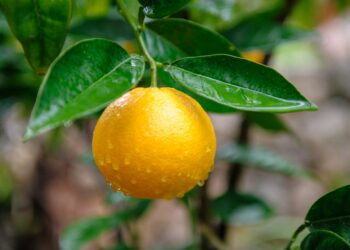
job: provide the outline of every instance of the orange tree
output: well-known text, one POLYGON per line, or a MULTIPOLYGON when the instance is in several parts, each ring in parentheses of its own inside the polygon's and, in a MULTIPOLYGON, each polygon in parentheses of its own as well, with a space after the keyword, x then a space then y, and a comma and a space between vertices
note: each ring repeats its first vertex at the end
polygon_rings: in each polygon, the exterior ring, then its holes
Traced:
MULTIPOLYGON (((275 47, 284 42, 310 36, 310 32, 284 23, 290 15, 295 16, 294 21, 310 26, 317 18, 313 16, 305 21, 305 15, 300 14, 305 1, 268 1, 255 11, 242 3, 236 10, 234 1, 226 1, 224 7, 207 1, 191 2, 187 0, 170 1, 166 0, 117 0, 114 4, 120 15, 92 20, 85 20, 70 29, 70 34, 77 37, 90 37, 72 44, 61 52, 69 27, 74 3, 69 0, 47 1, 17 0, 0 0, 1 7, 13 34, 21 44, 27 60, 35 72, 43 78, 23 140, 29 140, 42 133, 77 119, 95 114, 110 104, 99 120, 94 135, 93 147, 96 164, 109 183, 118 191, 122 191, 126 195, 118 198, 109 193, 111 202, 123 202, 128 205, 106 217, 91 218, 73 223, 62 234, 60 245, 63 250, 76 250, 105 231, 120 228, 126 223, 139 219, 152 202, 151 198, 178 198, 188 209, 193 225, 193 243, 185 249, 226 249, 227 229, 233 218, 246 219, 242 211, 254 208, 263 217, 271 216, 272 208, 257 196, 239 192, 237 185, 244 166, 248 164, 290 175, 307 175, 311 174, 269 152, 249 146, 249 131, 252 126, 259 126, 269 131, 287 132, 288 128, 275 113, 307 111, 316 110, 316 106, 302 95, 285 77, 267 65, 275 47), (243 118, 236 143, 218 148, 216 159, 230 162, 231 168, 227 179, 228 189, 224 194, 214 199, 208 198, 205 180, 213 165, 216 144, 212 126, 204 111, 218 113, 235 113, 243 118), (227 19, 227 8, 236 13, 227 19), (193 189, 196 184, 203 187, 193 189)), ((350 249, 348 222, 350 214, 349 198, 350 194, 349 187, 343 187, 323 197, 312 206, 305 219, 305 223, 297 229, 286 249, 350 249), (309 232, 298 247, 294 242, 301 231, 307 228, 309 232)), ((121 237, 116 249, 137 249, 137 243, 121 237)), ((109 10, 109 1, 100 1, 91 10, 100 11, 98 7, 109 10)), ((347 6, 346 1, 337 1, 339 7, 347 6)))

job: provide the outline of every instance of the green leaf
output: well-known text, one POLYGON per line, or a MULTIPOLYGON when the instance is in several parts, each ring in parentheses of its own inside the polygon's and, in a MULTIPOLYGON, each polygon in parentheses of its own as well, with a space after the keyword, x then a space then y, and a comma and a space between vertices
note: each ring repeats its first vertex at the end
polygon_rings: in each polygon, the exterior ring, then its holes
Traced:
POLYGON ((217 159, 227 161, 231 163, 241 163, 255 167, 259 169, 276 172, 289 176, 312 177, 311 173, 304 169, 300 166, 294 163, 290 162, 276 154, 268 150, 262 148, 250 146, 242 146, 231 144, 222 147, 218 149, 217 155, 217 159))
POLYGON ((44 74, 51 63, 57 56, 60 52, 62 48, 70 21, 72 13, 72 4, 71 0, 48 1, 18 0, 16 1, 9 0, 1 0, 0 3, 12 31, 23 47, 26 56, 29 62, 35 71, 40 74, 44 74))
POLYGON ((139 2, 143 7, 143 11, 145 15, 151 18, 160 18, 171 15, 181 10, 185 5, 189 3, 190 0, 143 0, 139 0, 139 2))
POLYGON ((81 249, 83 245, 89 241, 94 239, 106 231, 115 229, 124 223, 128 221, 136 218, 146 211, 150 204, 150 200, 140 200, 138 204, 132 208, 114 214, 110 216, 84 219, 74 223, 67 227, 63 232, 60 239, 60 250, 77 250, 81 249))
POLYGON ((146 25, 147 28, 143 34, 147 47, 151 54, 157 61, 164 62, 169 62, 188 56, 195 56, 215 54, 227 54, 239 56, 239 53, 233 44, 220 34, 194 22, 182 19, 173 19, 169 19, 159 20, 151 22, 146 25))
POLYGON ((120 18, 111 16, 106 16, 108 17, 88 18, 82 19, 81 21, 76 23, 70 30, 70 34, 76 36, 86 38, 94 37, 95 38, 102 38, 120 41, 130 40, 134 39, 133 33, 129 25, 124 21, 120 18))
POLYGON ((215 214, 219 218, 224 221, 227 221, 232 224, 245 224, 256 223, 256 222, 269 217, 273 214, 272 208, 259 198, 249 194, 238 193, 234 191, 229 191, 212 201, 212 210, 215 214))
POLYGON ((198 101, 202 108, 208 112, 219 113, 229 113, 236 112, 236 110, 232 108, 222 105, 210 100, 196 94, 188 90, 181 85, 177 84, 171 77, 168 73, 161 69, 158 70, 158 75, 162 83, 167 86, 170 87, 177 89, 187 94, 193 98, 197 101, 198 101))
POLYGON ((266 51, 264 52, 269 52, 277 46, 283 43, 292 41, 304 38, 311 37, 314 33, 303 29, 286 25, 274 20, 273 21, 274 16, 269 16, 265 13, 258 15, 254 15, 247 18, 243 20, 236 25, 232 28, 223 32, 224 35, 235 44, 240 50, 244 51, 256 49, 266 51))
POLYGON ((343 187, 338 189, 325 195, 318 200, 312 205, 307 214, 305 220, 311 231, 320 230, 327 230, 332 231, 338 234, 344 238, 348 242, 350 242, 350 185, 343 187))
POLYGON ((126 92, 135 86, 142 76, 144 69, 144 62, 142 58, 137 56, 130 57, 120 46, 113 42, 102 39, 90 39, 78 43, 69 49, 56 60, 51 67, 42 84, 24 138, 26 140, 32 138, 38 134, 80 117, 85 116, 103 108, 112 101, 126 92))
POLYGON ((165 71, 169 72, 175 81, 196 94, 224 105, 241 110, 249 111, 272 112, 287 112, 309 110, 315 110, 316 106, 303 97, 292 84, 276 71, 269 67, 236 57, 227 55, 211 55, 204 56, 184 58, 164 67, 165 71))
POLYGON ((250 122, 264 129, 274 133, 285 132, 289 132, 290 130, 283 120, 280 119, 276 114, 270 113, 247 112, 246 112, 245 115, 250 122))
POLYGON ((350 249, 350 245, 343 239, 338 235, 332 232, 328 231, 320 230, 322 231, 316 231, 311 233, 302 241, 301 246, 301 250, 348 250, 350 249))
MULTIPOLYGON (((143 34, 146 42, 146 45, 151 54, 157 61, 164 62, 170 62, 190 55, 194 56, 201 55, 206 55, 216 53, 223 53, 235 55, 239 55, 239 53, 231 42, 219 34, 205 27, 190 21, 181 19, 166 19, 164 20, 158 20, 147 24, 147 28, 143 34), (203 39, 204 40, 209 42, 202 43, 203 39)), ((191 96, 199 102, 207 112, 224 113, 235 112, 236 110, 230 107, 225 106, 195 94, 177 83, 170 77, 169 73, 159 69, 159 75, 162 82, 167 86, 181 90, 191 96)))

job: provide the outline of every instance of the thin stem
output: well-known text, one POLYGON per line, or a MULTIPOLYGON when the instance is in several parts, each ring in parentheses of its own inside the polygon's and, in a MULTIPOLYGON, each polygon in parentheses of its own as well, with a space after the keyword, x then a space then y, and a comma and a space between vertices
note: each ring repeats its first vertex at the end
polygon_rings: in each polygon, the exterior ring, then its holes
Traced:
MULTIPOLYGON (((229 250, 230 248, 220 239, 215 235, 215 231, 214 233, 211 228, 204 224, 200 224, 199 227, 201 232, 215 248, 215 249, 222 250, 229 250)), ((202 247, 201 249, 203 249, 202 247)))
POLYGON ((134 33, 139 46, 143 54, 148 62, 149 62, 151 71, 151 87, 157 87, 157 63, 149 53, 147 49, 144 41, 142 37, 143 23, 138 25, 139 24, 136 24, 125 5, 123 0, 116 0, 116 4, 118 9, 120 13, 130 25, 134 33))
MULTIPOLYGON (((208 182, 200 189, 199 200, 199 210, 198 212, 199 222, 201 225, 205 225, 210 228, 211 222, 210 216, 211 218, 210 209, 210 203, 208 195, 208 182)), ((200 249, 203 250, 208 250, 212 249, 210 244, 209 243, 210 240, 204 235, 203 231, 201 231, 200 238, 200 249)))
POLYGON ((191 199, 191 197, 188 193, 187 195, 185 195, 183 199, 182 199, 186 206, 190 217, 192 233, 193 234, 193 238, 196 239, 195 241, 197 242, 197 223, 198 221, 196 208, 195 210, 193 202, 191 199))
POLYGON ((296 240, 298 236, 307 226, 306 224, 303 224, 299 226, 292 236, 292 237, 289 242, 285 249, 286 250, 291 250, 292 245, 293 245, 296 240))
MULTIPOLYGON (((238 187, 240 181, 242 177, 244 165, 240 163, 231 163, 230 166, 228 177, 228 190, 233 191, 235 191, 238 187)), ((237 139, 237 144, 241 145, 245 145, 249 144, 249 138, 251 125, 247 118, 243 115, 237 139)), ((218 226, 217 229, 217 233, 219 238, 223 240, 225 240, 229 225, 224 221, 221 221, 218 226)))

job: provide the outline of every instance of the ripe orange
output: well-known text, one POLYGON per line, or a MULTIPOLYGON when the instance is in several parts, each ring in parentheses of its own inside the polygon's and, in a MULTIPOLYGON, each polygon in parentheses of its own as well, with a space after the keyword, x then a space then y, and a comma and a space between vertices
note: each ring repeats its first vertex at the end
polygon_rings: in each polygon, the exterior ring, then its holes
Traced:
POLYGON ((258 63, 263 63, 263 61, 265 57, 265 53, 263 51, 257 50, 253 50, 249 51, 242 53, 242 57, 248 60, 258 63))
POLYGON ((213 164, 216 147, 216 140, 213 127, 207 114, 196 101, 187 95, 172 88, 135 88, 109 105, 100 118, 94 131, 93 140, 93 153, 97 166, 114 190, 123 192, 124 194, 140 198, 162 198, 169 199, 182 196, 197 184, 202 185, 207 178, 213 164))

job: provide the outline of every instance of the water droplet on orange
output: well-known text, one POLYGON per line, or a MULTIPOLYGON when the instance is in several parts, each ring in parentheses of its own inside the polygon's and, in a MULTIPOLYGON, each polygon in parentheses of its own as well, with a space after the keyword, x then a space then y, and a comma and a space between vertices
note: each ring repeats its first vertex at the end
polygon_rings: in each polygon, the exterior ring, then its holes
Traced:
POLYGON ((178 198, 180 198, 184 197, 184 193, 179 193, 175 196, 178 198))
POLYGON ((197 185, 201 187, 204 186, 205 182, 204 180, 201 180, 197 182, 197 185))
POLYGON ((114 147, 112 143, 110 142, 112 141, 108 141, 108 149, 113 149, 114 147))
POLYGON ((114 171, 118 171, 119 169, 119 165, 117 164, 113 164, 113 169, 114 171))

